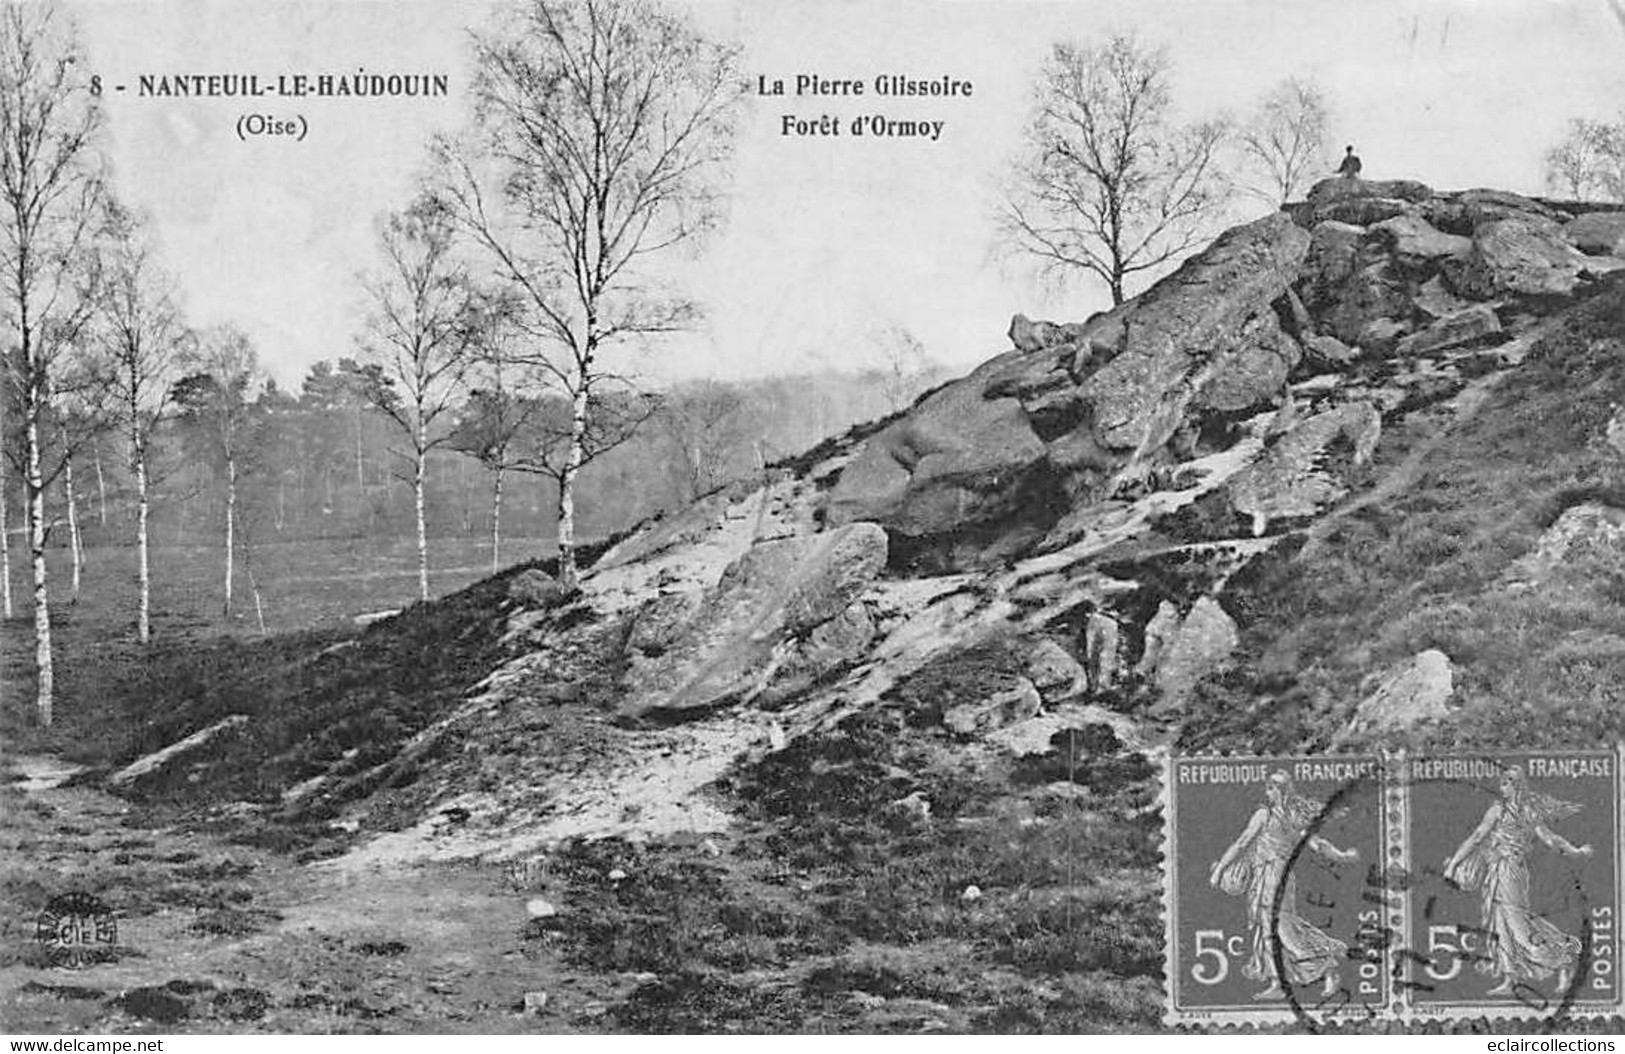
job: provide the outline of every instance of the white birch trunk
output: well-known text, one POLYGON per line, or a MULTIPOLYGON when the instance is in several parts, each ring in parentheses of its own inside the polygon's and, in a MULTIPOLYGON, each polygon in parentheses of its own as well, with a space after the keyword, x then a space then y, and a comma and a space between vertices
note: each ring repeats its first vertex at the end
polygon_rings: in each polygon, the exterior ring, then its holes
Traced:
POLYGON ((255 610, 256 620, 259 631, 263 636, 267 631, 264 613, 264 608, 261 590, 259 586, 253 560, 253 550, 251 540, 245 530, 242 534, 242 542, 244 550, 244 565, 250 587, 255 610))
POLYGON ((76 604, 80 594, 83 560, 83 548, 77 511, 72 456, 67 456, 64 462, 64 487, 69 534, 71 567, 71 591, 70 604, 76 604))
POLYGON ((492 494, 491 517, 491 536, 492 574, 498 573, 500 568, 501 513, 503 490, 503 468, 500 463, 495 466, 492 494))
POLYGON ((575 589, 578 579, 575 553, 574 492, 575 484, 584 456, 584 444, 588 414, 588 397, 584 384, 573 394, 571 438, 565 466, 559 476, 558 517, 558 560, 559 582, 567 589, 575 589))
POLYGON ((10 551, 8 509, 5 492, 4 459, 0 457, 0 612, 8 620, 14 616, 14 606, 10 562, 10 551))
POLYGON ((105 481, 100 453, 100 442, 93 446, 94 462, 98 495, 98 521, 101 528, 105 529, 107 522, 107 509, 105 481))
POLYGON ((425 502, 426 453, 423 449, 424 433, 420 423, 415 434, 416 448, 414 460, 414 495, 419 587, 420 599, 425 601, 429 600, 429 586, 425 502))
POLYGON ((234 458, 227 456, 228 479, 225 534, 225 560, 223 613, 229 618, 231 612, 233 592, 236 488, 236 467, 234 458))
POLYGON ((54 675, 45 551, 46 538, 45 491, 41 462, 41 448, 37 416, 42 407, 43 397, 35 384, 35 402, 25 432, 25 456, 30 546, 33 572, 37 710, 42 727, 50 727, 53 719, 54 675))
POLYGON ((137 490, 137 526, 136 533, 139 587, 137 633, 139 641, 144 644, 150 642, 150 617, 151 583, 149 557, 149 537, 148 532, 149 502, 146 460, 144 449, 136 457, 134 466, 137 490))

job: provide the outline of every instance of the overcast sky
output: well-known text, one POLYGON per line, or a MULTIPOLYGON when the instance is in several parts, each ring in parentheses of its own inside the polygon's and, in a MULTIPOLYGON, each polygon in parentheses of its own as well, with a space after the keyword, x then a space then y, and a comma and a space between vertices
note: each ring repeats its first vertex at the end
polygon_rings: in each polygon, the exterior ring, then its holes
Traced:
MULTIPOLYGON (((1050 0, 1046 3, 708 0, 691 6, 708 31, 742 44, 745 72, 792 80, 799 72, 872 81, 879 74, 960 78, 975 84, 970 100, 755 98, 740 132, 728 227, 680 272, 710 313, 704 331, 637 367, 653 378, 754 375, 871 365, 887 329, 906 327, 937 360, 965 367, 1001 350, 1011 313, 1079 320, 1105 304, 1104 291, 1086 281, 1051 290, 991 254, 996 184, 1019 140, 1034 71, 1051 42, 1130 30, 1171 53, 1176 105, 1192 118, 1223 109, 1238 114, 1286 75, 1314 76, 1328 92, 1335 108, 1328 172, 1345 142, 1356 144, 1370 178, 1413 177, 1443 188, 1486 186, 1540 192, 1542 155, 1572 117, 1625 118, 1625 0, 1050 0), (782 137, 781 116, 869 115, 945 121, 939 141, 782 137)), ((311 362, 353 353, 359 271, 373 264, 373 219, 409 197, 429 133, 463 121, 468 70, 465 29, 486 19, 486 3, 244 0, 96 0, 74 3, 93 69, 108 83, 129 83, 130 91, 106 95, 110 147, 120 194, 149 213, 194 323, 234 322, 245 330, 280 383, 295 384, 311 362), (303 115, 310 128, 305 141, 238 141, 233 127, 245 106, 233 99, 178 100, 134 97, 141 73, 348 73, 443 72, 451 78, 449 99, 282 101, 254 108, 274 116, 303 115)))

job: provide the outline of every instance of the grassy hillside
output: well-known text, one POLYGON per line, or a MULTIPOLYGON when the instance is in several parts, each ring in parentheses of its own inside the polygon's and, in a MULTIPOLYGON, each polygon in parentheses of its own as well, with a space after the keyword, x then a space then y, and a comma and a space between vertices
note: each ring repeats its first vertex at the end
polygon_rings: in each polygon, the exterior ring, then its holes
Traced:
POLYGON ((1362 696, 1362 678, 1421 649, 1439 648, 1457 665, 1456 720, 1427 734, 1427 745, 1582 743, 1617 738, 1625 728, 1625 712, 1617 706, 1618 686, 1625 681, 1625 553, 1590 551, 1576 555, 1538 589, 1508 590, 1499 581, 1568 507, 1588 501, 1625 505, 1625 458, 1603 441, 1606 424, 1625 395, 1625 282, 1618 281, 1570 313, 1468 416, 1420 415, 1386 431, 1368 476, 1374 487, 1393 479, 1377 501, 1359 492, 1312 530, 1279 545, 1236 577, 1222 599, 1241 625, 1243 642, 1235 672, 1203 688, 1201 704, 1185 724, 1180 743, 1188 747, 1263 750, 1324 748, 1362 696))

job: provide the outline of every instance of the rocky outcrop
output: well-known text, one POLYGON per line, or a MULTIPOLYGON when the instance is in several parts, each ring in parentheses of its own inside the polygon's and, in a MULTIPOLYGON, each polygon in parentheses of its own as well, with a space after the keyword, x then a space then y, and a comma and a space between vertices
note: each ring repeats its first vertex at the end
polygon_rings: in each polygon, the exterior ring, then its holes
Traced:
POLYGON ((655 600, 670 607, 656 614, 645 608, 633 628, 621 715, 638 716, 657 710, 680 711, 709 709, 729 702, 750 700, 767 687, 785 659, 781 652, 790 642, 806 640, 801 671, 840 660, 834 653, 866 644, 861 617, 851 607, 885 565, 888 540, 875 524, 855 523, 822 534, 760 543, 726 568, 717 584, 699 598, 686 618, 671 617, 686 601, 655 600), (843 618, 847 622, 818 636, 819 630, 843 618))
POLYGON ((1506 576, 1507 584, 1515 590, 1538 587, 1565 565, 1577 564, 1587 555, 1602 556, 1613 564, 1625 550, 1625 509, 1596 502, 1585 502, 1568 508, 1544 531, 1535 547, 1512 565, 1506 576))
POLYGON ((1564 234, 1569 243, 1586 254, 1619 257, 1625 257, 1625 211, 1617 212, 1594 212, 1581 215, 1567 222, 1563 227, 1564 234))
POLYGON ((1075 502, 1097 498, 1112 479, 1142 471, 1191 415, 1211 411, 1229 413, 1267 404, 1279 392, 1302 350, 1282 328, 1275 307, 1297 275, 1310 239, 1282 213, 1233 229, 1142 296, 1076 327, 1016 321, 1010 335, 1020 350, 1001 357, 930 397, 870 441, 827 496, 826 515, 831 524, 873 519, 906 541, 905 551, 938 543, 948 566, 966 566, 1039 537, 1075 502))
POLYGON ((1365 350, 1411 356, 1431 349, 1405 344, 1403 338, 1417 328, 1462 312, 1474 302, 1573 295, 1579 283, 1615 268, 1611 256, 1586 257, 1576 245, 1596 254, 1615 251, 1613 213, 1588 213, 1572 219, 1540 201, 1491 189, 1439 194, 1409 180, 1384 183, 1335 179, 1316 184, 1303 204, 1288 207, 1295 220, 1311 231, 1311 248, 1297 289, 1317 320, 1318 331, 1365 350))
POLYGON ((1448 715, 1446 704, 1453 692, 1453 666, 1445 653, 1429 648, 1383 674, 1377 681, 1375 688, 1359 705, 1345 733, 1345 738, 1350 735, 1381 735, 1406 731, 1425 721, 1441 720, 1448 715))
POLYGON ((249 719, 246 715, 236 714, 225 718, 157 751, 151 753, 133 762, 110 777, 110 782, 115 785, 125 785, 156 772, 188 753, 202 747, 217 737, 246 725, 249 719))

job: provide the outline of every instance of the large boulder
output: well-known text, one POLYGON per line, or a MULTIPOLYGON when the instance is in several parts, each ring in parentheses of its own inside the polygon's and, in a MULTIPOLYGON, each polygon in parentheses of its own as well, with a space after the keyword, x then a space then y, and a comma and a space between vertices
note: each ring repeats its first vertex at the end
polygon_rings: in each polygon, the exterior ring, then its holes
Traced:
POLYGON ((1388 260, 1384 260, 1364 267, 1349 277, 1333 294, 1333 303, 1323 315, 1322 328, 1346 344, 1365 346, 1371 339, 1368 330, 1373 322, 1386 322, 1397 325, 1411 314, 1411 304, 1403 279, 1388 260))
POLYGON ((1424 329, 1401 340, 1395 348, 1398 356, 1414 356, 1481 342, 1502 332, 1502 326, 1494 310, 1487 304, 1477 304, 1439 319, 1424 329))
POLYGON ((1409 180, 1369 180, 1334 177, 1317 182, 1310 190, 1304 203, 1291 207, 1290 213, 1302 226, 1311 227, 1327 220, 1364 225, 1373 224, 1414 211, 1419 203, 1427 200, 1433 192, 1424 184, 1409 180))
POLYGON ((1250 339, 1269 344, 1263 358, 1278 358, 1275 347, 1281 338, 1272 306, 1296 277, 1308 247, 1309 236, 1279 213, 1227 232, 1204 251, 1139 298, 1118 355, 1085 378, 1079 388, 1088 411, 1086 426, 1102 448, 1125 453, 1145 453, 1162 446, 1180 425, 1194 394, 1188 382, 1198 370, 1212 363, 1205 390, 1231 408, 1266 403, 1278 392, 1280 382, 1274 370, 1249 371, 1258 360, 1247 353, 1250 339), (1249 375, 1232 385, 1224 383, 1227 364, 1249 375))
POLYGON ((1188 699, 1198 681, 1219 669, 1229 658, 1239 643, 1239 633, 1235 623, 1214 598, 1205 596, 1198 599, 1160 650, 1154 676, 1163 706, 1179 706, 1188 699))
POLYGON ((1426 269, 1442 258, 1465 258, 1472 250, 1472 240, 1468 237, 1440 232, 1419 215, 1405 214, 1375 224, 1371 229, 1373 233, 1384 239, 1390 251, 1398 262, 1411 269, 1426 269))
MULTIPOLYGON (((765 688, 775 669, 774 656, 788 642, 811 637, 818 628, 849 613, 852 606, 886 564, 887 540, 883 530, 871 523, 854 523, 817 535, 759 543, 727 567, 681 628, 655 634, 667 645, 649 659, 629 654, 625 697, 619 712, 624 716, 639 716, 655 710, 673 711, 700 710, 749 699, 765 688)), ((841 640, 868 640, 860 628, 847 627, 817 642, 827 647, 841 640)))
POLYGON ((1466 191, 1434 196, 1422 204, 1421 211, 1425 219, 1436 228, 1450 234, 1474 236, 1484 225, 1502 220, 1531 218, 1552 221, 1564 218, 1557 211, 1531 198, 1504 191, 1488 189, 1474 189, 1466 191))
POLYGON ((1317 312, 1336 300, 1336 292, 1368 261, 1362 257, 1361 246, 1367 230, 1361 226, 1334 221, 1326 221, 1318 224, 1312 229, 1304 263, 1299 291, 1308 307, 1317 312))
POLYGON ((1344 736, 1355 734, 1379 735, 1406 731, 1423 722, 1440 720, 1448 716, 1447 703, 1453 692, 1453 667, 1449 658, 1441 651, 1428 649, 1387 671, 1376 680, 1375 688, 1358 706, 1344 736))
POLYGON ((1529 214, 1487 222, 1475 229, 1472 251, 1464 261, 1446 269, 1453 286, 1462 294, 1480 301, 1508 296, 1521 297, 1567 296, 1573 292, 1586 257, 1570 245, 1561 227, 1551 220, 1529 214))
POLYGON ((1617 212, 1593 212, 1580 215, 1564 225, 1564 234, 1569 243, 1588 255, 1625 257, 1625 211, 1617 212))
POLYGON ((920 402, 909 414, 878 434, 846 469, 825 503, 828 521, 835 524, 874 519, 905 536, 924 536, 1005 515, 1028 470, 1043 458, 1046 449, 1017 398, 984 398, 988 374, 1006 362, 1003 356, 920 402))
POLYGON ((1442 275, 1436 274, 1423 283, 1412 298, 1413 306, 1418 314, 1425 320, 1437 321, 1473 307, 1473 303, 1454 294, 1449 288, 1442 275))
POLYGON ((1381 433, 1381 415, 1372 404, 1355 401, 1298 421, 1252 464, 1237 474, 1225 487, 1233 509, 1251 519, 1254 536, 1263 535, 1271 520, 1309 516, 1347 492, 1346 484, 1327 468, 1327 460, 1341 442, 1353 464, 1363 463, 1374 450, 1381 433))
POLYGON ((1398 199, 1410 203, 1424 202, 1434 194, 1426 184, 1413 180, 1372 180, 1331 177, 1319 181, 1312 186, 1307 195, 1307 202, 1314 206, 1323 206, 1339 201, 1369 197, 1398 199))

